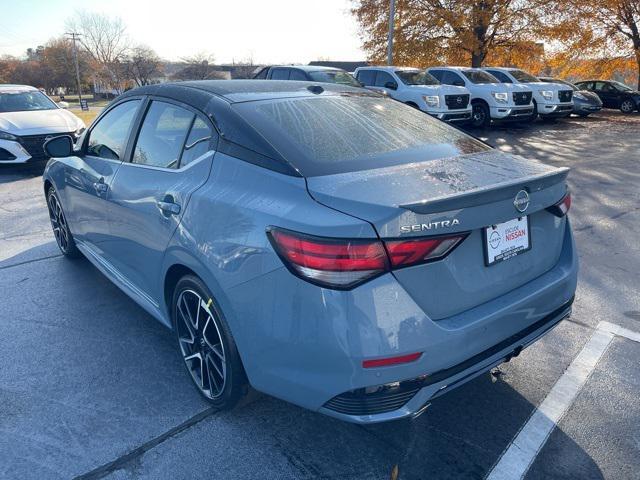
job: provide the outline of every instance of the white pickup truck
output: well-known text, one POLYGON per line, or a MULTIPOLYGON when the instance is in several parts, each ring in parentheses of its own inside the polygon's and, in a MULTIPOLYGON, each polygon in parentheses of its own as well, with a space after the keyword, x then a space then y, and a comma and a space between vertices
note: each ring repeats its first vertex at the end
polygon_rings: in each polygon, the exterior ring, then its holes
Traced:
POLYGON ((433 67, 426 70, 444 84, 467 87, 471 94, 471 103, 473 112, 471 124, 475 127, 486 127, 493 121, 529 121, 534 111, 532 100, 533 91, 528 87, 517 84, 505 84, 483 70, 473 68, 449 66, 445 67, 433 67))
POLYGON ((356 69, 354 73, 356 79, 366 87, 375 90, 383 92, 392 98, 419 109, 442 120, 450 122, 465 122, 471 120, 470 92, 464 87, 441 85, 439 81, 424 71, 414 68, 386 66, 378 67, 361 67, 356 69))
POLYGON ((534 76, 522 70, 515 68, 493 67, 486 67, 482 69, 494 76, 503 83, 512 84, 524 85, 532 89, 533 93, 533 102, 536 109, 532 118, 533 121, 539 113, 541 118, 559 118, 569 116, 573 110, 573 90, 565 85, 554 83, 544 83, 534 76))

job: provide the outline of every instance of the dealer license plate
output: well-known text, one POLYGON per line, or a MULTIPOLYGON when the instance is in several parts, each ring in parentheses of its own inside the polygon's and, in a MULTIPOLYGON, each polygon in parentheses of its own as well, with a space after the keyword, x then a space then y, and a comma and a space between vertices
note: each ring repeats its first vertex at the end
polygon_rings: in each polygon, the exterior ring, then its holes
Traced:
POLYGON ((510 259, 531 249, 531 242, 529 228, 529 221, 527 216, 522 217, 488 227, 484 229, 485 241, 485 261, 488 266, 510 259))

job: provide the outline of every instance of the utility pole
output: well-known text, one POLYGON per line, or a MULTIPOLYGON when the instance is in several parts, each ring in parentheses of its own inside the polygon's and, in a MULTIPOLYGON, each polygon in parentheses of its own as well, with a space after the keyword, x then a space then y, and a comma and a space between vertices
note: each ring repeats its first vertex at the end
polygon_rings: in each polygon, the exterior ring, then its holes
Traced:
POLYGON ((78 58, 77 52, 76 39, 82 35, 75 32, 66 32, 66 36, 71 36, 73 43, 73 50, 76 75, 77 88, 80 107, 82 104, 82 98, 80 78, 78 58))
POLYGON ((390 67, 393 63, 393 43, 394 29, 395 7, 395 0, 390 0, 389 22, 388 35, 387 58, 387 63, 390 67))

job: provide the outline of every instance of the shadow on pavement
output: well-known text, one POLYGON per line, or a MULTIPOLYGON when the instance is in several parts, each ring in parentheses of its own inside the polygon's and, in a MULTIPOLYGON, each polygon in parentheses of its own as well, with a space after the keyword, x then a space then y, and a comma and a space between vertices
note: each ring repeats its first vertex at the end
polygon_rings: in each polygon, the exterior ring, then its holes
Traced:
MULTIPOLYGON (((420 418, 364 427, 342 422, 264 395, 237 410, 209 415, 178 434, 166 436, 166 432, 204 412, 208 407, 191 385, 175 348, 173 335, 130 300, 84 259, 72 261, 57 256, 0 269, 0 289, 3 293, 0 345, 0 475, 9 478, 74 477, 120 458, 127 459, 110 473, 115 478, 201 478, 206 471, 206 478, 389 479, 394 464, 399 466, 401 480, 433 478, 483 478, 535 408, 505 381, 492 382, 491 375, 483 376, 437 400, 420 418), (137 447, 163 435, 167 437, 149 450, 126 458, 137 447)), ((576 478, 603 478, 590 456, 568 437, 562 439, 576 460, 576 478)), ((13 265, 40 253, 26 251, 5 261, 13 265)))

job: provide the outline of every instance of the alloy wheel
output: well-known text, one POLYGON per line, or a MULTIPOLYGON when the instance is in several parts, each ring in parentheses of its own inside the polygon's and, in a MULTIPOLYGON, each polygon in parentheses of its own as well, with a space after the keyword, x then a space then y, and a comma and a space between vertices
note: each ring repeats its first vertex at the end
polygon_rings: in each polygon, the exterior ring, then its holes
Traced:
POLYGON ((211 304, 206 302, 195 290, 186 289, 179 294, 176 304, 177 334, 181 353, 188 369, 197 387, 207 398, 214 399, 220 397, 224 390, 227 376, 225 351, 216 316, 210 308, 211 304))
POLYGON ((623 113, 631 113, 634 109, 634 105, 632 101, 630 100, 626 100, 624 101, 623 101, 620 108, 623 113))
POLYGON ((473 124, 476 126, 482 126, 485 124, 486 118, 485 112, 483 108, 478 105, 479 106, 473 106, 472 112, 473 124))
POLYGON ((57 243, 60 249, 63 253, 67 253, 69 249, 69 243, 70 236, 67 223, 63 212, 55 193, 51 192, 48 198, 49 215, 54 235, 57 243))

